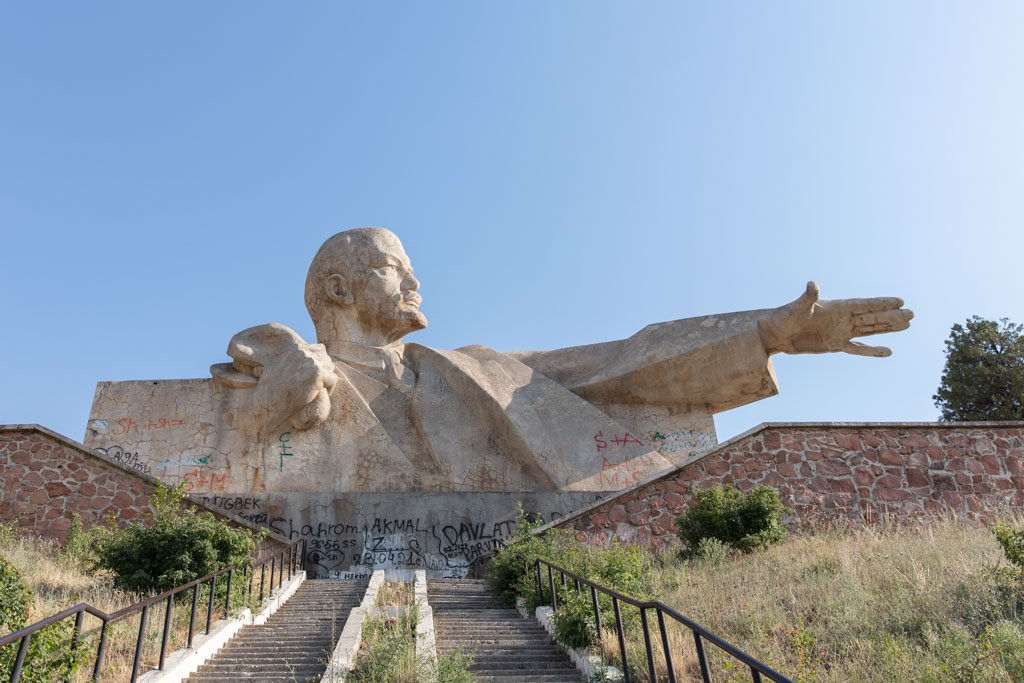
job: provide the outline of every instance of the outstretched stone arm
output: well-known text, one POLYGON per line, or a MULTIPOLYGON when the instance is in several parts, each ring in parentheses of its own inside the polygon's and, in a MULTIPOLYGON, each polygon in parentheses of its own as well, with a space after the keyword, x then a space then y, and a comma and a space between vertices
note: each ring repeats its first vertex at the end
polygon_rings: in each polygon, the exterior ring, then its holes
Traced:
POLYGON ((778 308, 678 320, 650 325, 626 340, 541 352, 525 351, 514 354, 523 362, 591 402, 611 404, 649 404, 681 408, 702 406, 717 413, 776 394, 779 390, 769 356, 774 353, 822 353, 835 351, 880 357, 890 355, 890 349, 853 342, 853 337, 905 330, 914 313, 901 308, 903 301, 897 298, 854 299, 830 301, 818 300, 818 287, 812 281, 798 299, 778 308))
POLYGON ((590 402, 600 404, 644 404, 683 408, 700 406, 718 412, 774 395, 778 392, 773 369, 761 339, 757 322, 771 312, 759 310, 679 320, 649 325, 625 340, 544 352, 519 352, 515 354, 522 362, 561 384, 590 402))

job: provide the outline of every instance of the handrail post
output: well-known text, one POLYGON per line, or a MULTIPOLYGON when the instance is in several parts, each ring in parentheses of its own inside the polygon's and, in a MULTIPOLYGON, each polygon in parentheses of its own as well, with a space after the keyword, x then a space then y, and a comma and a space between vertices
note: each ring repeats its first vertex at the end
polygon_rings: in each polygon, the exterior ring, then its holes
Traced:
POLYGON ((165 659, 170 631, 174 595, 168 595, 166 603, 159 663, 158 669, 162 671, 164 669, 165 659))
POLYGON ((23 668, 25 657, 27 653, 28 645, 32 636, 31 632, 22 637, 18 650, 11 677, 11 683, 18 683, 23 668))
POLYGON ((303 539, 301 544, 302 550, 302 554, 300 560, 300 569, 304 571, 306 566, 307 550, 307 540, 303 539))
POLYGON ((280 556, 280 569, 278 575, 278 588, 279 590, 283 582, 284 574, 284 566, 285 562, 284 557, 284 551, 282 551, 279 556, 280 556))
POLYGON ((597 591, 595 587, 591 585, 591 592, 592 604, 594 612, 595 622, 595 631, 597 638, 602 650, 602 655, 604 650, 602 634, 601 620, 597 595, 597 591))
POLYGON ((544 593, 542 579, 541 575, 540 560, 536 558, 535 563, 536 585, 537 583, 538 601, 543 604, 544 598, 544 593))
MULTIPOLYGON (((84 608, 79 610, 76 616, 73 633, 71 641, 71 655, 73 659, 77 659, 76 652, 79 646, 80 637, 85 614, 84 608)), ((73 671, 70 671, 67 680, 70 683, 73 675, 73 671)))
POLYGON ((229 616, 230 612, 230 606, 232 586, 233 573, 234 569, 230 568, 227 574, 227 596, 225 602, 225 617, 229 616))
POLYGON ((133 661, 133 665, 131 677, 131 683, 135 683, 137 681, 140 665, 142 650, 144 642, 145 631, 150 605, 146 604, 143 608, 140 618, 140 623, 133 661))
POLYGON ((620 608, 618 598, 612 594, 612 601, 616 624, 616 630, 620 651, 623 674, 626 683, 629 683, 630 677, 624 632, 623 628, 620 608))
POLYGON ((212 618, 214 607, 216 583, 216 575, 210 578, 210 593, 208 603, 208 611, 206 619, 206 625, 205 632, 208 636, 211 630, 212 618))
POLYGON ((106 650, 106 643, 108 631, 108 621, 104 619, 101 627, 99 643, 97 649, 96 661, 94 663, 92 679, 94 683, 98 682, 102 670, 102 666, 106 650))
POLYGON ((696 630, 692 631, 694 637, 702 679, 703 683, 712 683, 709 667, 703 643, 700 635, 696 630))
POLYGON ((650 683, 657 683, 655 669, 655 664, 647 614, 647 608, 640 607, 640 611, 642 628, 648 668, 648 675, 650 683))
POLYGON ((270 562, 270 574, 269 589, 268 593, 272 594, 274 589, 275 568, 276 557, 271 557, 270 562))
POLYGON ((551 593, 551 606, 553 610, 557 609, 557 601, 554 578, 553 577, 553 573, 551 565, 547 565, 548 569, 548 575, 551 593))
POLYGON ((187 641, 187 648, 191 649, 193 645, 194 630, 196 613, 198 606, 198 590, 199 586, 197 583, 193 588, 193 594, 191 604, 191 608, 187 641))
POLYGON ((659 626, 662 644, 666 665, 668 672, 669 683, 676 683, 676 677, 672 658, 669 646, 668 636, 663 613, 659 606, 656 610, 659 626))
POLYGON ((259 597, 259 601, 262 602, 264 595, 264 582, 265 576, 266 564, 265 562, 260 565, 261 572, 260 583, 259 597))

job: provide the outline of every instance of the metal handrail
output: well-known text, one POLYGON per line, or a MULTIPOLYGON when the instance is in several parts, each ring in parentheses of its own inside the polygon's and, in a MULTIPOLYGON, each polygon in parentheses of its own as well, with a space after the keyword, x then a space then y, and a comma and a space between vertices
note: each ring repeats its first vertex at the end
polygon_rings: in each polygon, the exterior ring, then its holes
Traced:
POLYGON ((650 683, 656 683, 655 662, 647 610, 655 609, 661 643, 670 683, 677 683, 665 622, 666 615, 689 629, 693 635, 703 683, 713 683, 703 641, 708 641, 747 666, 755 683, 762 683, 762 676, 778 683, 793 683, 792 680, 719 637, 672 608, 657 600, 637 600, 611 588, 603 586, 569 570, 539 558, 533 562, 539 599, 544 600, 545 589, 540 565, 546 566, 551 598, 551 608, 558 609, 558 601, 554 573, 559 572, 561 585, 565 587, 567 577, 573 580, 576 592, 581 592, 581 585, 589 586, 595 619, 596 634, 601 635, 601 620, 597 597, 598 592, 611 596, 616 625, 616 632, 625 682, 630 683, 630 677, 620 605, 624 603, 639 608, 650 683))
POLYGON ((89 614, 101 620, 100 633, 92 676, 94 682, 99 680, 106 651, 108 626, 141 610, 138 635, 133 656, 131 683, 138 679, 149 609, 155 604, 166 601, 158 670, 164 669, 170 632, 172 611, 175 596, 192 589, 191 609, 186 647, 191 648, 193 643, 200 585, 210 583, 210 591, 206 617, 205 634, 210 634, 217 584, 219 577, 226 575, 226 596, 224 602, 225 613, 230 610, 231 588, 235 572, 241 568, 242 575, 248 577, 247 595, 251 596, 254 590, 256 569, 260 569, 259 601, 263 600, 267 564, 271 565, 268 595, 274 591, 275 571, 277 567, 277 589, 282 586, 286 571, 289 581, 296 572, 301 571, 306 553, 305 540, 297 540, 277 553, 273 553, 254 564, 250 573, 247 563, 223 568, 209 574, 113 612, 108 613, 87 603, 80 603, 0 638, 0 648, 20 640, 9 683, 19 683, 32 634, 75 614, 75 626, 69 644, 73 650, 83 637, 82 625, 85 614, 89 614))

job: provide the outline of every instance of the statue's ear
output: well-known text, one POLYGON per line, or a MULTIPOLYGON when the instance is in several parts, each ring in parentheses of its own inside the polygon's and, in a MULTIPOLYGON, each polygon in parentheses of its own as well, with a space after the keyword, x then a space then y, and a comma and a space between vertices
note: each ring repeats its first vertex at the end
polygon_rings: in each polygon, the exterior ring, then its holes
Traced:
POLYGON ((339 305, 346 306, 351 306, 354 302, 354 297, 348 282, 344 276, 335 273, 327 276, 324 282, 325 291, 329 299, 339 305))

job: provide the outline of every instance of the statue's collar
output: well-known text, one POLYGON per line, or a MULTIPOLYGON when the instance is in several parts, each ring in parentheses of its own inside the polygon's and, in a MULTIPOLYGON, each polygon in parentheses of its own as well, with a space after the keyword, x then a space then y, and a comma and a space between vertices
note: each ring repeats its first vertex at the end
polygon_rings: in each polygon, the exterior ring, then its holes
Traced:
POLYGON ((332 358, 357 368, 364 368, 381 371, 387 367, 397 364, 401 366, 405 345, 400 342, 383 347, 375 347, 347 341, 326 341, 324 345, 328 353, 332 358))

